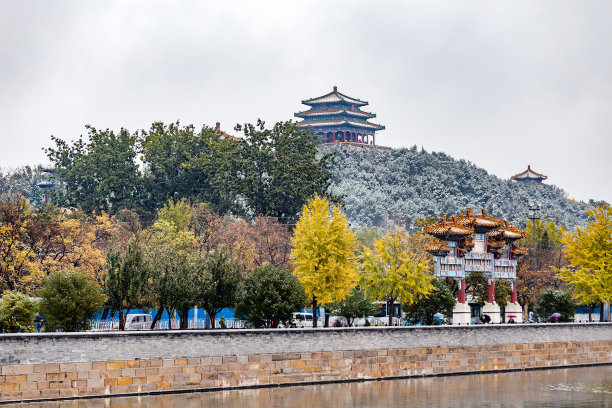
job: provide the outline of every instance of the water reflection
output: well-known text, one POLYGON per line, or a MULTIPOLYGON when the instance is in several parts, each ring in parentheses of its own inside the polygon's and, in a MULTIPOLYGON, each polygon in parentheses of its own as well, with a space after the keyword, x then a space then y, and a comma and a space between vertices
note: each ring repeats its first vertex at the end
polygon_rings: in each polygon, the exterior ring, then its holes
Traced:
POLYGON ((199 393, 57 402, 19 405, 19 407, 59 408, 78 407, 111 407, 115 408, 140 407, 152 408, 171 407, 189 407, 259 408, 282 407, 292 408, 315 407, 349 407, 353 408, 368 407, 501 407, 603 407, 612 406, 612 366, 597 367, 448 377, 438 377, 404 380, 398 380, 267 389, 199 393))

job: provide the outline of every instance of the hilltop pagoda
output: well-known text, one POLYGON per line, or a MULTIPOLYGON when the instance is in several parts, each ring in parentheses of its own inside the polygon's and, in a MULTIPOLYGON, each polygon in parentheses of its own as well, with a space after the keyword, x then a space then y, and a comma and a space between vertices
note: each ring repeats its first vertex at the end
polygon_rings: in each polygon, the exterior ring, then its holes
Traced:
POLYGON ((517 303, 516 280, 517 259, 527 253, 525 249, 515 246, 514 241, 524 237, 524 232, 510 226, 508 222, 488 216, 484 210, 479 214, 473 214, 469 207, 466 212, 450 218, 445 217, 440 221, 424 227, 424 232, 436 238, 436 240, 426 245, 425 249, 434 256, 434 275, 439 278, 452 278, 458 281, 459 290, 458 301, 453 311, 453 324, 471 324, 471 310, 466 302, 465 279, 472 272, 484 273, 488 281, 488 299, 483 308, 483 314, 488 314, 493 324, 501 322, 500 308, 495 301, 494 295, 495 281, 501 279, 510 280, 511 290, 511 301, 505 307, 506 322, 510 318, 522 323, 522 307, 517 303))
POLYGON ((532 182, 541 183, 548 178, 548 177, 540 173, 535 172, 531 168, 529 164, 527 170, 526 170, 511 177, 512 181, 513 180, 524 182, 532 182))
POLYGON ((297 113, 293 116, 304 119, 296 124, 303 129, 307 128, 313 134, 318 136, 323 143, 349 143, 375 146, 375 132, 386 127, 367 121, 377 115, 360 110, 361 107, 368 105, 368 102, 350 97, 339 92, 334 85, 333 91, 322 96, 301 101, 304 105, 308 105, 310 109, 297 113))

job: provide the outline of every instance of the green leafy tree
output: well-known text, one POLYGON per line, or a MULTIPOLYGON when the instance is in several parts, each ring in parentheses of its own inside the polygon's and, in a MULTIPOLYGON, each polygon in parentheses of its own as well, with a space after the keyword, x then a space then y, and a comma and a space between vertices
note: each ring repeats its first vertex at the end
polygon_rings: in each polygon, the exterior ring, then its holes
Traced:
POLYGON ((419 296, 413 304, 404 304, 403 308, 409 321, 414 323, 421 322, 426 325, 430 325, 434 324, 434 314, 441 313, 447 316, 451 316, 456 302, 453 294, 451 290, 444 280, 440 279, 433 279, 432 282, 434 288, 429 294, 419 296))
POLYGON ((244 281, 244 285, 236 311, 236 316, 249 322, 255 327, 278 327, 279 322, 285 323, 291 319, 292 313, 304 307, 308 302, 308 298, 301 283, 292 273, 281 267, 269 264, 253 269, 244 281))
POLYGON ((357 242, 355 237, 339 207, 334 205, 330 211, 330 204, 328 200, 315 195, 304 207, 295 229, 292 241, 293 250, 291 254, 296 266, 294 273, 303 285, 306 292, 312 300, 313 310, 313 327, 317 326, 316 310, 318 302, 322 304, 343 301, 355 285, 357 279, 355 253, 357 242))
POLYGON ((203 271, 202 282, 199 288, 199 303, 202 307, 209 315, 212 323, 212 327, 215 328, 215 316, 224 308, 235 306, 238 300, 240 284, 242 280, 243 274, 242 266, 235 260, 230 258, 222 251, 215 251, 206 257, 203 263, 203 271))
POLYGON ((612 208, 609 204, 605 203, 586 210, 591 220, 584 228, 577 228, 574 233, 564 233, 563 242, 566 246, 564 251, 570 262, 569 268, 557 269, 559 278, 569 284, 574 298, 582 304, 598 303, 612 302, 612 208))
POLYGON ((146 169, 145 178, 148 194, 144 205, 151 212, 171 199, 189 198, 190 200, 207 202, 215 212, 224 213, 238 210, 236 206, 236 191, 237 175, 239 168, 239 145, 236 141, 224 138, 222 133, 206 126, 197 131, 193 125, 181 126, 179 122, 167 124, 160 122, 154 122, 148 132, 141 132, 140 143, 143 161, 146 169))
MULTIPOLYGON (((198 288, 201 281, 202 260, 198 250, 198 241, 195 235, 190 229, 192 218, 192 209, 184 198, 176 203, 171 198, 158 212, 158 220, 143 234, 147 243, 146 250, 146 259, 151 275, 153 295, 159 309, 158 313, 152 323, 153 328, 164 310, 171 316, 176 312, 180 317, 180 329, 186 329, 188 322, 187 318, 189 309, 197 303, 198 288)), ((168 327, 172 330, 172 318, 168 327)))
MULTIPOLYGON (((149 260, 152 273, 152 286, 160 311, 166 310, 171 317, 176 311, 180 320, 180 329, 188 329, 188 313, 190 308, 197 304, 202 282, 202 273, 204 258, 194 253, 185 253, 174 247, 161 247, 151 252, 149 260)), ((170 321, 169 329, 173 328, 170 321)))
POLYGON ((5 291, 0 299, 0 332, 7 332, 11 333, 20 332, 34 332, 33 322, 35 313, 38 307, 38 303, 26 295, 16 291, 5 291))
MULTIPOLYGON (((375 240, 373 249, 366 248, 360 256, 362 269, 360 280, 360 285, 370 298, 383 301, 389 300, 392 305, 399 298, 403 304, 411 304, 420 296, 428 294, 433 288, 429 271, 428 259, 421 257, 419 253, 413 252, 408 235, 402 230, 397 230, 396 232, 387 234, 380 239, 375 240)), ((393 325, 393 307, 390 307, 389 320, 389 325, 393 325)))
POLYGON ((46 319, 48 328, 52 330, 60 329, 66 332, 82 331, 89 329, 89 321, 104 304, 104 297, 98 285, 84 273, 70 270, 54 271, 44 279, 38 292, 42 305, 42 313, 46 319))
POLYGON ((124 309, 127 315, 131 309, 148 306, 151 302, 150 293, 150 272, 147 266, 143 248, 137 237, 133 237, 124 249, 118 249, 114 248, 109 251, 107 258, 107 266, 101 284, 104 293, 107 297, 107 306, 108 306, 119 313, 119 330, 125 330, 125 320, 124 309))
POLYGON ((553 313, 560 313, 559 321, 569 322, 573 320, 576 308, 572 298, 571 294, 565 291, 554 288, 549 288, 542 292, 537 301, 535 309, 536 314, 542 318, 550 321, 553 313))
POLYGON ((104 211, 114 214, 123 208, 139 207, 142 194, 142 178, 138 168, 137 157, 137 136, 122 128, 118 133, 108 129, 101 131, 87 124, 88 138, 81 137, 72 144, 53 136, 51 137, 56 147, 45 148, 45 151, 61 183, 61 187, 55 190, 54 202, 61 206, 81 207, 85 212, 104 211))
POLYGON ((345 317, 347 319, 349 326, 353 325, 355 318, 360 317, 366 317, 375 314, 378 309, 359 287, 354 287, 349 296, 347 296, 343 302, 333 305, 337 315, 345 317))
POLYGON ((276 217, 280 222, 289 223, 295 222, 303 206, 307 203, 308 199, 316 194, 322 196, 327 195, 331 182, 331 167, 333 163, 333 156, 329 154, 318 155, 316 138, 290 121, 276 123, 272 129, 266 129, 263 121, 258 120, 256 125, 248 124, 237 126, 235 130, 244 132, 244 139, 240 143, 241 164, 240 193, 248 203, 248 207, 253 214, 276 217))

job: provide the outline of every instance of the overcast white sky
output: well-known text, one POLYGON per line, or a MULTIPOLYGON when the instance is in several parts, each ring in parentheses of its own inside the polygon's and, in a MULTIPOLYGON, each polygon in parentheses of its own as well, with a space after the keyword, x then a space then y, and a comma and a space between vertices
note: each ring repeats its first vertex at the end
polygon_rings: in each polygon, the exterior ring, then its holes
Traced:
POLYGON ((377 137, 377 143, 397 147, 415 145, 468 160, 505 179, 531 165, 533 169, 549 176, 548 182, 566 190, 570 198, 612 200, 612 1, 365 1, 144 1, 75 1, 2 1, 0 12, 0 168, 47 162, 41 148, 50 145, 50 135, 71 140, 83 133, 85 123, 101 128, 140 130, 158 120, 211 125, 220 120, 223 129, 231 130, 236 123, 254 122, 259 116, 269 124, 292 118, 294 113, 304 108, 299 101, 329 92, 334 84, 345 94, 371 102, 365 109, 378 114, 374 121, 387 127, 377 137))

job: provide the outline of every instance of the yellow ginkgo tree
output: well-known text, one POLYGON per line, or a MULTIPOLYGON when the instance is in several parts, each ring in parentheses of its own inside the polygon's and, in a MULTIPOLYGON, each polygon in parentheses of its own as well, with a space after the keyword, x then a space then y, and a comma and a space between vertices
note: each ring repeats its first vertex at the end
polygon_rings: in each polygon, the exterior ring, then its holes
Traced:
POLYGON ((365 248, 361 255, 361 267, 360 286, 370 298, 390 302, 389 319, 389 325, 393 325, 393 303, 398 299, 405 304, 412 304, 419 296, 429 294, 433 287, 431 281, 432 277, 429 273, 429 267, 428 260, 418 255, 413 249, 413 245, 410 244, 410 237, 401 229, 392 233, 388 233, 381 238, 374 240, 373 249, 365 248))
POLYGON ((313 327, 317 325, 316 309, 318 303, 323 304, 344 300, 356 283, 357 276, 355 252, 357 247, 356 237, 338 206, 332 206, 328 200, 317 195, 304 206, 294 232, 291 255, 296 266, 294 272, 303 285, 307 294, 312 299, 313 311, 313 327))
POLYGON ((568 268, 557 269, 558 278, 568 283, 572 290, 573 298, 582 304, 601 303, 608 302, 608 306, 612 300, 612 208, 609 204, 605 203, 586 210, 591 220, 584 228, 577 228, 574 233, 564 232, 562 241, 565 246, 564 252, 570 263, 568 268))

